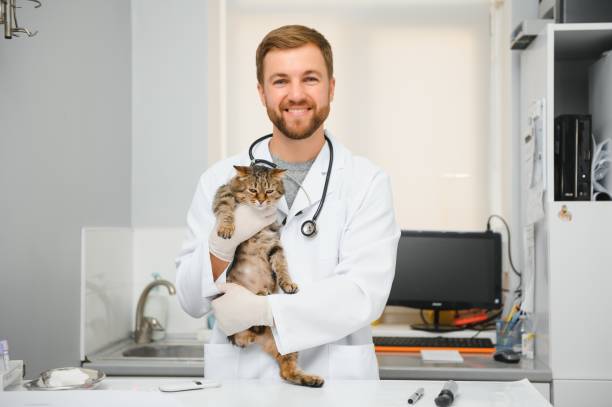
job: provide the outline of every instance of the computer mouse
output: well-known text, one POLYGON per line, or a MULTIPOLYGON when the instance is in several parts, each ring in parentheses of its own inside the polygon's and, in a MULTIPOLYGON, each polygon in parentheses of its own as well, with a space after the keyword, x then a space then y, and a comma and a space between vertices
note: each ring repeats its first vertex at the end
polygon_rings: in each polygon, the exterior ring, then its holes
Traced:
POLYGON ((494 360, 506 363, 517 363, 519 362, 521 358, 521 354, 512 350, 508 349, 504 349, 506 350, 502 350, 495 352, 494 356, 494 360))

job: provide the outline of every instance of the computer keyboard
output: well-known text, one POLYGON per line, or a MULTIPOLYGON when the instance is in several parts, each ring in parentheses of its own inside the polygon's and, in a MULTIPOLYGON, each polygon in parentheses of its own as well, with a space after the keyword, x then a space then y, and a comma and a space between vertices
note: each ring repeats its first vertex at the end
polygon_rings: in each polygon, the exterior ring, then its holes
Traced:
POLYGON ((421 350, 456 350, 463 353, 492 353, 496 350, 490 338, 468 338, 446 337, 382 337, 373 337, 376 352, 418 352, 421 350))

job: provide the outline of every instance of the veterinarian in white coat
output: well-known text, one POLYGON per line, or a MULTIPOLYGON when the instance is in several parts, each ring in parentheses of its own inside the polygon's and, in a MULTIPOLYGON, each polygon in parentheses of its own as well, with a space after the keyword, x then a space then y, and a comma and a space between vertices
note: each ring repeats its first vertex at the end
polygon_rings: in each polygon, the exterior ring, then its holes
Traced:
MULTIPOLYGON (((332 137, 334 156, 326 198, 317 222, 318 233, 313 237, 305 237, 301 231, 302 222, 313 217, 321 198, 328 169, 330 154, 328 145, 322 140, 315 160, 302 184, 304 191, 300 189, 290 209, 283 197, 278 203, 278 221, 286 219, 281 230, 281 237, 290 275, 300 288, 296 294, 275 293, 262 298, 273 319, 270 323, 277 347, 281 354, 299 351, 298 366, 304 371, 322 376, 326 379, 378 379, 378 367, 373 345, 370 323, 382 314, 393 280, 397 247, 400 231, 395 219, 389 177, 379 168, 364 158, 355 156, 332 137)), ((177 259, 177 280, 178 298, 185 311, 194 317, 201 317, 211 310, 211 301, 221 293, 217 284, 225 281, 225 272, 214 282, 208 238, 216 222, 212 209, 212 200, 217 189, 235 175, 234 165, 250 165, 250 159, 246 152, 216 163, 201 176, 187 219, 189 234, 177 259)), ((277 362, 256 345, 240 348, 229 343, 218 319, 204 354, 205 377, 217 379, 234 378, 280 378, 277 362)), ((296 77, 301 78, 280 98, 278 114, 287 116, 285 122, 275 121, 269 112, 274 96, 260 88, 260 94, 274 125, 274 137, 258 144, 254 149, 254 157, 271 161, 272 144, 280 140, 279 126, 300 126, 301 116, 294 120, 288 109, 282 109, 286 100, 303 100, 309 111, 322 105, 301 66, 311 50, 307 45, 296 50, 280 51, 273 56, 291 65, 277 65, 281 72, 287 72, 286 81, 293 83, 295 60, 299 62, 296 77)), ((235 317, 248 325, 250 309, 235 313, 235 317)), ((313 136, 322 139, 322 123, 313 136)), ((269 92, 283 92, 282 86, 269 92)), ((255 296, 249 292, 233 294, 255 296)), ((306 72, 317 71, 305 66, 306 72)), ((333 84, 328 96, 333 96, 333 84)), ((286 146, 294 142, 286 139, 286 146)), ((239 304, 243 299, 234 298, 239 304)))

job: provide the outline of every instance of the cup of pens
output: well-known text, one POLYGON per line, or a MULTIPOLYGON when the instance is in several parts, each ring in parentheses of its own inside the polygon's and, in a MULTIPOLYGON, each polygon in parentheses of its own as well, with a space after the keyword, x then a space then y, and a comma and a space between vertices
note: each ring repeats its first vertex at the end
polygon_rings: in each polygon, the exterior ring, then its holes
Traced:
POLYGON ((511 350, 517 352, 521 352, 522 340, 522 332, 521 327, 523 322, 523 318, 521 318, 521 311, 516 311, 511 317, 504 320, 501 319, 496 322, 496 351, 505 350, 511 350))

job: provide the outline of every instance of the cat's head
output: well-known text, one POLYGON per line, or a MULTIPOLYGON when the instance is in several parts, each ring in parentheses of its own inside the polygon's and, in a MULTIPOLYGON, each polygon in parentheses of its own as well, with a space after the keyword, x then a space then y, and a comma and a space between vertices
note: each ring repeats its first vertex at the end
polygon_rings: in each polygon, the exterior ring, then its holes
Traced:
POLYGON ((230 187, 236 199, 239 203, 261 208, 276 205, 279 199, 283 196, 285 192, 282 179, 285 169, 270 168, 263 166, 255 165, 257 166, 234 166, 237 172, 230 182, 230 187))

